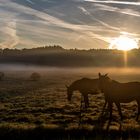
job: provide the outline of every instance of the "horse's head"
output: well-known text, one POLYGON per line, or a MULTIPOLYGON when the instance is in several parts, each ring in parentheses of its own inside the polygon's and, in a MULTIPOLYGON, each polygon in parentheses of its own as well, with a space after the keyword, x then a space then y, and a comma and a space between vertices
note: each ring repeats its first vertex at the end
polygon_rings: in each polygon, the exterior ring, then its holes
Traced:
POLYGON ((109 80, 110 78, 109 79, 108 74, 102 75, 101 73, 97 74, 99 75, 99 80, 109 80))
POLYGON ((66 86, 67 90, 67 99, 70 103, 71 100, 73 91, 72 90, 70 87, 71 86, 66 86))
POLYGON ((111 81, 111 80, 108 76, 108 74, 102 75, 101 73, 97 74, 99 75, 99 87, 102 89, 103 86, 107 83, 111 81))
POLYGON ((101 73, 97 74, 99 75, 99 81, 105 82, 109 82, 112 81, 108 76, 108 74, 102 75, 101 73))

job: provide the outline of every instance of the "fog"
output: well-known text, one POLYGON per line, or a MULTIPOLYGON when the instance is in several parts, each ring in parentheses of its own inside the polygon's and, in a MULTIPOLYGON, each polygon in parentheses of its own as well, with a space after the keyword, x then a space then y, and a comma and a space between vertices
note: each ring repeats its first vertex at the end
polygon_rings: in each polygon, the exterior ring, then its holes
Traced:
POLYGON ((43 66, 45 67, 37 66, 23 65, 17 64, 0 64, 0 71, 10 72, 19 71, 19 72, 21 71, 25 71, 29 72, 27 71, 33 72, 31 71, 44 72, 48 72, 58 74, 77 74, 81 75, 83 74, 84 76, 93 75, 93 76, 98 74, 100 72, 104 74, 107 73, 112 76, 117 75, 115 76, 120 75, 140 75, 140 68, 136 67, 138 68, 130 67, 132 68, 128 67, 123 67, 125 68, 121 67, 122 68, 114 67, 77 67, 79 68, 73 67, 70 68, 66 67, 68 68, 56 67, 51 67, 43 66))
POLYGON ((13 64, 0 64, 0 70, 3 71, 47 71, 45 70, 50 71, 58 71, 73 72, 84 73, 82 72, 89 73, 94 73, 99 72, 115 74, 119 73, 120 74, 140 74, 140 68, 138 67, 134 68, 136 67, 57 67, 41 66, 29 65, 13 64))

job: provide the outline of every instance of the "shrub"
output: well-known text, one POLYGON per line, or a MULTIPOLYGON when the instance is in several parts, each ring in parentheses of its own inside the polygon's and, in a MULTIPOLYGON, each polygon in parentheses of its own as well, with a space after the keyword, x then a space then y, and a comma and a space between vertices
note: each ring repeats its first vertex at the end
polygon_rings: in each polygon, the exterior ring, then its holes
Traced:
POLYGON ((39 73, 35 72, 31 74, 30 79, 34 81, 36 81, 40 80, 41 76, 39 73))
POLYGON ((5 75, 3 72, 0 72, 0 80, 3 80, 5 75))

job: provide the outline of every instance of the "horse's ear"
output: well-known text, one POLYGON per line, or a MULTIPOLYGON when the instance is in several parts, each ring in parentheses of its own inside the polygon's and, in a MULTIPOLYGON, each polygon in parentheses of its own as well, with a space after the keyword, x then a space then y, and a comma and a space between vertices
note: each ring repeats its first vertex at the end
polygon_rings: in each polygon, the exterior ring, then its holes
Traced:
POLYGON ((99 78, 101 75, 100 71, 98 74, 99 78))
POLYGON ((107 74, 109 73, 105 74, 105 77, 109 75, 107 74))

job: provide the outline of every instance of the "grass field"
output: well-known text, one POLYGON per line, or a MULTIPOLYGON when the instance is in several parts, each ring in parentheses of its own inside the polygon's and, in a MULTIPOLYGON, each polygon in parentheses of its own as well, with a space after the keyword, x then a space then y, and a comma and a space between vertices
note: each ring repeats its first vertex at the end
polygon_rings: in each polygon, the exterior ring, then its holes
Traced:
POLYGON ((109 114, 105 113, 104 117, 100 117, 102 110, 104 102, 104 97, 102 93, 95 95, 89 95, 90 103, 90 107, 86 110, 80 111, 80 102, 81 98, 80 93, 76 92, 73 95, 72 100, 72 104, 67 102, 66 90, 65 85, 69 85, 73 81, 83 77, 96 78, 99 71, 104 73, 109 72, 110 77, 111 77, 122 82, 133 81, 140 81, 140 73, 139 69, 105 69, 101 68, 83 69, 62 69, 50 68, 52 69, 46 69, 40 70, 38 69, 34 70, 41 74, 41 79, 38 81, 31 81, 29 78, 33 70, 19 70, 5 71, 5 77, 3 81, 0 81, 0 137, 4 138, 17 139, 72 139, 128 139, 139 139, 140 133, 140 121, 136 122, 137 105, 135 101, 128 104, 121 104, 124 120, 120 123, 120 118, 117 110, 115 105, 113 111, 113 119, 110 125, 108 121, 109 114))

